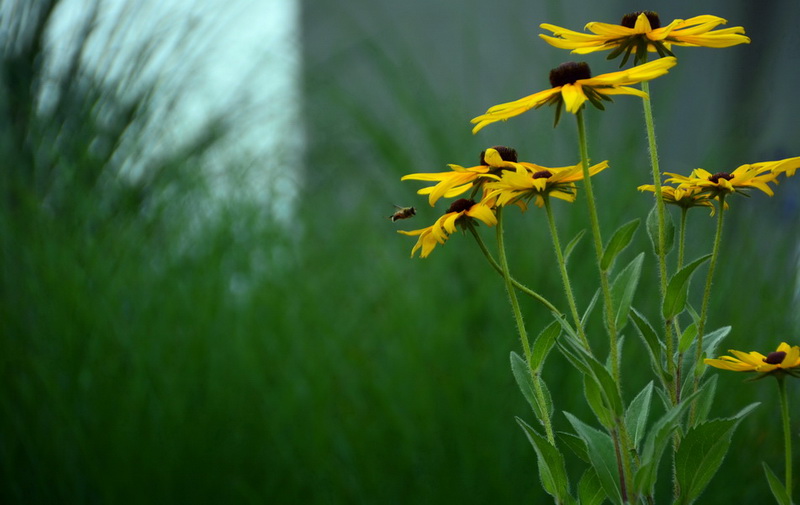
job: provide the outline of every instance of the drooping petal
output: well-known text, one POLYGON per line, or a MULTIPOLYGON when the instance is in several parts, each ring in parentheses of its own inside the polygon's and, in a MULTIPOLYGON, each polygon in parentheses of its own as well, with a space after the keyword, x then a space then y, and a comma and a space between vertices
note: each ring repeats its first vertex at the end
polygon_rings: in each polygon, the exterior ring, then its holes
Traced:
POLYGON ((583 92, 581 85, 577 83, 573 84, 567 84, 562 87, 561 92, 565 105, 567 111, 571 113, 576 114, 580 108, 587 99, 586 95, 583 92))

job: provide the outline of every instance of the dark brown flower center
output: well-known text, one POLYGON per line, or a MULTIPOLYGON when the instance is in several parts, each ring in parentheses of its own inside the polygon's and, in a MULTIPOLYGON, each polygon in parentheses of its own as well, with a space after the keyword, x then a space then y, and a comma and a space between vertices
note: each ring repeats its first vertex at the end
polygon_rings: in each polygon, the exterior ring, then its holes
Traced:
POLYGON ((548 178, 552 176, 553 175, 550 171, 546 170, 542 170, 542 171, 535 172, 532 176, 533 179, 544 178, 548 178))
POLYGON ((551 70, 549 78, 552 88, 574 83, 578 80, 591 78, 591 71, 587 63, 583 62, 566 62, 551 70))
POLYGON ((786 356, 786 353, 782 351, 777 351, 770 353, 767 357, 763 359, 763 362, 768 364, 775 365, 780 364, 786 356))
POLYGON ((469 210, 476 203, 470 199, 458 199, 451 204, 447 211, 447 213, 457 212, 461 212, 469 210))
POLYGON ((733 179, 733 176, 731 174, 724 172, 720 172, 715 174, 714 174, 708 178, 708 180, 716 184, 718 183, 720 179, 724 179, 729 180, 733 179))
MULTIPOLYGON (((503 160, 516 163, 518 159, 516 150, 512 148, 504 146, 494 146, 491 148, 497 150, 503 160)), ((485 150, 480 152, 480 165, 487 165, 485 158, 485 150)))
POLYGON ((652 11, 637 11, 632 13, 627 14, 622 18, 621 25, 630 28, 634 28, 637 20, 640 14, 644 13, 648 20, 650 24, 652 29, 656 29, 661 27, 659 17, 657 13, 652 11))

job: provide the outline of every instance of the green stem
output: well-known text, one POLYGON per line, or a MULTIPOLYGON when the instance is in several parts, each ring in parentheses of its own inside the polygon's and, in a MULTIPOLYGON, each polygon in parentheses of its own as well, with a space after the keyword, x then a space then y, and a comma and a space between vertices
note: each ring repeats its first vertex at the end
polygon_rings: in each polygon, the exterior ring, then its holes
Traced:
MULTIPOLYGON (((718 259, 724 220, 725 198, 725 193, 719 194, 719 210, 715 237, 709 267, 707 274, 700 317, 697 328, 697 342, 694 369, 694 391, 698 391, 700 375, 698 375, 697 370, 702 358, 703 340, 713 277, 716 265, 718 259)), ((696 401, 691 412, 691 418, 693 421, 695 411, 696 401)))
POLYGON ((679 239, 678 250, 677 267, 676 271, 681 269, 684 265, 685 242, 686 226, 688 211, 688 207, 681 207, 681 216, 679 232, 679 239))
MULTIPOLYGON (((679 232, 679 239, 677 265, 676 271, 678 271, 683 267, 685 243, 685 236, 688 208, 682 206, 681 211, 681 216, 679 232)), ((682 370, 684 355, 683 351, 678 353, 677 366, 675 372, 675 403, 679 404, 681 400, 681 392, 682 370)), ((682 333, 677 316, 673 322, 676 335, 680 338, 682 333)))
MULTIPOLYGON (((549 310, 559 316, 563 314, 554 305, 541 295, 521 283, 512 277, 511 278, 512 284, 519 290, 537 301, 543 305, 549 310)), ((470 223, 468 227, 479 247, 490 264, 501 276, 504 275, 503 269, 501 267, 493 257, 482 239, 473 225, 470 223)))
POLYGON ((578 111, 576 115, 579 139, 579 146, 582 166, 585 191, 587 200, 594 245, 596 253, 598 269, 600 273, 601 286, 604 302, 606 323, 609 335, 612 374, 619 389, 621 382, 618 351, 616 323, 613 308, 608 272, 600 266, 603 253, 603 244, 589 170, 589 159, 584 120, 582 111, 578 111))
POLYGON ((556 254, 557 260, 569 306, 574 322, 577 331, 582 343, 588 352, 592 351, 585 333, 577 307, 566 267, 566 264, 561 247, 549 197, 549 195, 543 195, 544 202, 553 245, 556 254))
POLYGON ((792 440, 791 433, 789 412, 784 375, 780 374, 776 374, 780 395, 781 410, 784 436, 785 460, 785 486, 787 494, 791 499, 792 491, 792 440))
MULTIPOLYGON (((502 207, 498 207, 496 211, 497 219, 497 235, 499 262, 505 282, 506 289, 512 309, 527 364, 535 387, 534 390, 540 405, 544 406, 546 403, 540 383, 538 372, 531 367, 532 360, 530 344, 520 308, 511 278, 506 255, 504 241, 502 207)), ((548 441, 555 447, 554 433, 551 422, 546 412, 543 412, 540 421, 543 423, 548 441)))
MULTIPOLYGON (((585 190, 598 268, 600 274, 601 288, 604 300, 605 315, 609 338, 612 375, 618 390, 621 396, 621 375, 619 361, 617 331, 609 280, 609 273, 607 269, 602 268, 601 261, 603 254, 603 242, 598 218, 589 168, 589 160, 584 118, 582 110, 576 114, 579 142, 579 146, 585 190)), ((632 453, 630 440, 625 425, 620 419, 615 419, 619 434, 617 438, 622 446, 617 455, 621 465, 620 479, 622 492, 626 495, 625 481, 631 482, 632 474, 629 455, 632 453)))
MULTIPOLYGON (((655 135, 652 108, 650 99, 642 99, 643 105, 654 188, 658 226, 657 249, 658 262, 659 266, 660 292, 662 304, 665 298, 668 279, 666 263, 666 214, 665 205, 662 197, 661 174, 658 156, 657 144, 655 135)), ((665 334, 665 347, 668 373, 673 377, 674 390, 670 392, 672 399, 676 404, 679 395, 680 385, 676 379, 676 368, 673 356, 675 346, 673 336, 674 328, 670 321, 664 320, 665 334)), ((642 84, 642 91, 650 95, 649 82, 645 80, 642 84)), ((675 336, 679 338, 679 333, 675 336)))

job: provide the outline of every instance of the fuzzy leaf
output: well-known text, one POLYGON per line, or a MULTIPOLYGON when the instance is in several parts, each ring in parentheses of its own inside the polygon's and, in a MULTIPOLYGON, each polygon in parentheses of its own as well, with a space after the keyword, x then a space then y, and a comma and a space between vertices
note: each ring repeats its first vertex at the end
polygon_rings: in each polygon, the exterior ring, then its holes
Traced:
POLYGON ((682 416, 698 393, 694 393, 681 401, 678 405, 671 408, 652 426, 645 440, 641 456, 641 464, 634 477, 634 488, 639 492, 647 494, 653 493, 661 458, 673 432, 679 425, 682 416))
POLYGON ((600 268, 605 271, 609 269, 615 259, 630 243, 640 223, 640 219, 635 219, 618 228, 606 246, 601 259, 600 268))
POLYGON ((531 353, 531 368, 536 371, 540 371, 548 354, 550 352, 561 332, 561 325, 555 320, 539 334, 534 342, 531 353))
POLYGON ((663 383, 665 373, 662 362, 663 346, 655 331, 646 318, 635 309, 631 309, 630 317, 637 329, 638 333, 644 342, 651 360, 651 366, 656 375, 661 378, 663 383))
POLYGON ((634 399, 630 404, 626 412, 625 418, 625 422, 634 447, 637 448, 645 432, 648 418, 652 395, 654 387, 652 380, 634 399))
POLYGON ((622 499, 618 485, 619 479, 617 471, 617 463, 613 443, 611 439, 607 434, 587 425, 566 411, 565 415, 577 433, 587 445, 588 456, 600 482, 602 488, 613 504, 622 505, 622 499))
POLYGON ((568 264, 569 258, 571 254, 576 246, 580 241, 586 232, 585 228, 576 234, 576 235, 567 245, 563 253, 564 259, 565 264, 568 264))
POLYGON ((613 419, 613 415, 606 406, 601 389, 595 380, 590 374, 584 375, 584 393, 588 404, 601 424, 605 427, 610 429, 614 424, 613 419))
MULTIPOLYGON (((764 462, 762 462, 763 467, 772 493, 779 505, 792 505, 790 496, 783 484, 775 475, 768 465, 764 462)), ((579 485, 579 498, 580 496, 580 483, 579 485)))
POLYGON ((679 505, 690 505, 700 496, 707 485, 719 468, 730 447, 730 440, 735 429, 744 416, 753 410, 759 404, 755 403, 744 408, 733 418, 712 420, 689 429, 681 441, 680 447, 675 457, 675 474, 682 493, 675 504, 679 505))
POLYGON ((606 500, 606 494, 602 487, 600 481, 594 468, 588 468, 584 473, 578 484, 578 500, 581 505, 600 505, 606 500))
POLYGON ((574 434, 566 432, 557 432, 558 440, 571 449, 574 454, 585 463, 590 464, 590 461, 588 455, 586 443, 578 436, 574 434))
POLYGON ((546 438, 542 436, 520 418, 516 418, 517 422, 522 428, 532 445, 537 455, 540 479, 544 490, 559 502, 565 502, 572 501, 572 497, 569 494, 569 484, 564 463, 564 458, 560 451, 548 442, 546 438))
POLYGON ((710 258, 712 254, 708 254, 699 258, 685 266, 674 275, 669 281, 662 307, 662 314, 664 318, 668 320, 681 313, 685 308, 687 297, 690 278, 694 272, 699 266, 710 258))
POLYGON ((537 374, 537 380, 539 380, 544 392, 544 404, 543 406, 535 393, 534 379, 532 376, 527 364, 521 356, 512 351, 510 357, 512 372, 518 385, 524 396, 532 408, 539 421, 541 422, 552 417, 553 410, 552 401, 548 391, 542 379, 537 374))
POLYGON ((611 288, 612 301, 614 308, 615 322, 617 331, 620 332, 627 322, 628 316, 635 291, 640 277, 642 264, 644 257, 644 253, 640 253, 616 277, 611 288))
MULTIPOLYGON (((658 223, 658 217, 657 206, 654 205, 647 217, 646 227, 653 249, 654 255, 659 256, 658 223)), ((675 227, 670 213, 665 211, 665 254, 669 252, 672 249, 674 242, 675 227)))

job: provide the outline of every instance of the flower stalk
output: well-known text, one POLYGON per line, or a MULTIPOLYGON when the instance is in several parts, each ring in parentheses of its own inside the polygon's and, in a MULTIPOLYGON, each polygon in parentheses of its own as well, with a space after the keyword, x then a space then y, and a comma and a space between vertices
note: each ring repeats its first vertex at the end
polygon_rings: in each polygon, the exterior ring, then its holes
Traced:
MULTIPOLYGON (((510 277, 511 282, 517 289, 540 303, 553 313, 557 315, 561 315, 561 311, 557 308, 548 300, 543 296, 524 285, 514 278, 510 277)), ((502 276, 504 276, 504 271, 491 254, 482 238, 475 228, 474 224, 470 222, 467 227, 475 239, 480 249, 492 267, 502 276)))
POLYGON ((596 208, 591 179, 589 173, 589 166, 588 147, 586 137, 583 111, 578 111, 576 116, 578 131, 580 156, 584 174, 585 188, 593 240, 601 283, 601 289, 604 302, 606 325, 609 333, 612 375, 619 388, 621 381, 619 361, 616 323, 614 315, 608 271, 600 266, 603 253, 603 244, 599 221, 596 208))
MULTIPOLYGON (((496 237, 497 235, 499 263, 505 282, 505 286, 524 353, 526 362, 534 384, 534 390, 540 405, 546 405, 543 392, 539 382, 538 373, 531 368, 532 358, 529 338, 527 332, 509 270, 505 248, 504 239, 502 206, 496 209, 497 222, 496 237)), ((543 413, 541 421, 544 426, 547 439, 550 444, 555 446, 555 439, 551 421, 545 412, 543 413)))
POLYGON ((792 441, 790 420, 785 381, 785 374, 780 373, 775 375, 778 383, 780 399, 782 421, 783 427, 785 459, 785 488, 788 496, 791 497, 792 493, 792 441))
MULTIPOLYGON (((702 303, 700 318, 697 324, 697 338, 695 362, 695 370, 693 382, 693 391, 697 391, 699 387, 699 382, 700 376, 697 372, 703 353, 703 340, 708 311, 713 276, 718 258, 723 228, 725 209, 725 192, 719 194, 719 199, 717 223, 711 258, 707 274, 702 303)), ((694 420, 696 409, 696 401, 691 408, 691 419, 694 420)))
POLYGON ((547 216, 550 233, 560 272, 565 293, 573 320, 579 337, 586 350, 591 353, 591 348, 585 333, 577 307, 566 267, 566 263, 563 254, 553 214, 549 195, 543 197, 547 216))

